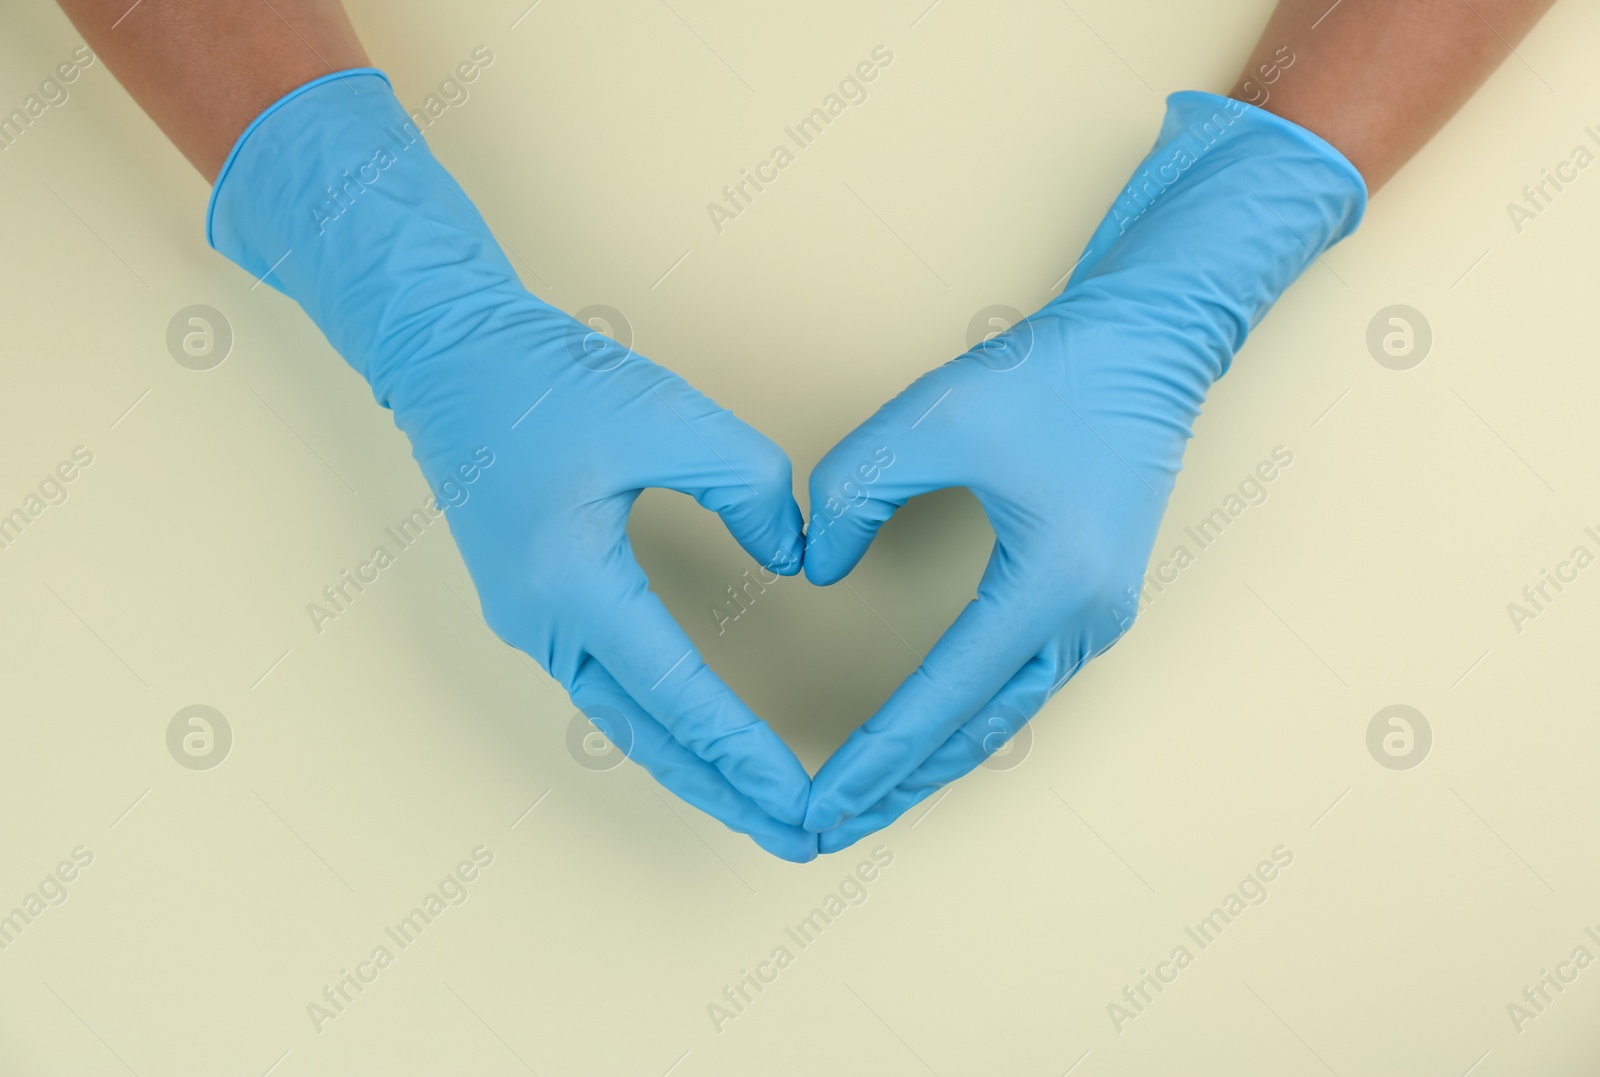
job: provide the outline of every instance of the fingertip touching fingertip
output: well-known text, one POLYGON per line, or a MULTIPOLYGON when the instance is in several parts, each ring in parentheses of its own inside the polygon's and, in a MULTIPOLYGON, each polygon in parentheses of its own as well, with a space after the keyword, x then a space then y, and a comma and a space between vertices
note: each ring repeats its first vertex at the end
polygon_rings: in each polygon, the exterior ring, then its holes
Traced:
POLYGON ((797 834, 803 832, 803 823, 809 799, 809 778, 796 760, 790 757, 774 766, 769 765, 758 770, 742 770, 736 773, 724 769, 720 761, 716 764, 733 786, 747 797, 773 820, 797 834))
POLYGON ((769 570, 781 576, 794 576, 800 574, 803 569, 804 563, 805 547, 803 542, 797 541, 793 546, 785 550, 767 566, 769 570))
POLYGON ((776 857, 787 862, 799 864, 808 863, 817 858, 819 852, 817 836, 803 832, 795 832, 784 836, 781 840, 768 837, 764 839, 752 836, 758 845, 776 857))
POLYGON ((807 807, 802 824, 803 828, 810 832, 819 834, 833 829, 843 823, 848 816, 842 811, 830 805, 813 803, 807 807))
POLYGON ((808 581, 817 586, 828 586, 838 582, 846 574, 839 570, 839 566, 824 553, 820 552, 816 543, 809 539, 805 551, 803 566, 808 581))
POLYGON ((817 586, 830 586, 838 582, 839 577, 821 568, 815 568, 808 562, 805 567, 805 574, 808 581, 817 586))

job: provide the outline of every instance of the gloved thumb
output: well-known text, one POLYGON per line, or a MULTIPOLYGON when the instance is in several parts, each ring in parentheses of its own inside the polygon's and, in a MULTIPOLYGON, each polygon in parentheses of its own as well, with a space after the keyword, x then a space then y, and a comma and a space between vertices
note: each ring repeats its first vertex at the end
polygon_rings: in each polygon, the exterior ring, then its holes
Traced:
POLYGON ((657 477, 650 484, 688 494, 706 508, 718 514, 734 539, 757 562, 782 576, 799 573, 804 544, 802 515, 793 495, 793 470, 789 458, 777 444, 681 381, 677 386, 659 386, 655 390, 661 404, 670 409, 683 423, 668 426, 679 435, 661 448, 657 477))
POLYGON ((959 469, 951 467, 950 454, 960 452, 960 438, 949 438, 949 417, 938 410, 956 388, 942 367, 919 379, 833 447, 814 468, 809 479, 810 510, 805 551, 806 576, 813 583, 827 586, 845 577, 859 562, 885 522, 912 496, 959 483, 959 469))

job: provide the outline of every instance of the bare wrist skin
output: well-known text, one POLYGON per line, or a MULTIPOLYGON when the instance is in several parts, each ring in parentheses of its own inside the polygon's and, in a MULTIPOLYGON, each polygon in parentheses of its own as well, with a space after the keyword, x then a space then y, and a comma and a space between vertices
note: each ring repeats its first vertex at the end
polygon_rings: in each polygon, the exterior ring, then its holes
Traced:
POLYGON ((279 0, 239 3, 191 0, 60 0, 60 6, 122 85, 208 182, 214 181, 234 142, 255 117, 286 93, 324 74, 368 65, 367 57, 339 0, 279 0))
POLYGON ((1388 181, 1443 125, 1506 58, 1555 0, 1337 0, 1281 0, 1229 96, 1258 106, 1303 126, 1335 146, 1358 168, 1372 193, 1388 181))

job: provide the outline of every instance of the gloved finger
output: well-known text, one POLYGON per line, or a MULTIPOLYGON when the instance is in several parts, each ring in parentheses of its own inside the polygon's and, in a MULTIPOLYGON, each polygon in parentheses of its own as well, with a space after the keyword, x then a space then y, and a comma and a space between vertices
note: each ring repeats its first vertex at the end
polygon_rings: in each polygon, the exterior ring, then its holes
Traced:
POLYGON ((676 377, 651 388, 661 408, 671 413, 645 456, 644 484, 690 494, 704 507, 718 514, 738 544, 762 565, 785 576, 799 573, 803 548, 803 520, 793 493, 792 463, 779 445, 676 377))
POLYGON ((856 566, 881 528, 899 507, 916 495, 967 483, 973 457, 962 439, 950 436, 948 420, 961 401, 948 399, 959 392, 957 381, 943 367, 920 378, 829 450, 813 470, 808 480, 810 509, 805 550, 806 578, 818 585, 834 584, 856 566))
POLYGON ((811 779, 787 745, 706 665, 687 635, 648 586, 643 570, 632 559, 625 541, 612 556, 619 561, 597 581, 581 645, 599 661, 625 692, 685 747, 717 768, 735 788, 782 823, 798 825, 803 821, 811 779))
POLYGON ((614 746, 633 762, 643 766, 659 784, 689 804, 709 814, 734 831, 750 836, 760 847, 783 859, 798 863, 808 862, 817 855, 816 836, 797 826, 782 824, 740 792, 712 765, 686 748, 631 698, 598 662, 591 658, 581 664, 570 692, 574 701, 614 746))
POLYGON ((828 831, 876 804, 909 775, 969 719, 1043 646, 1046 620, 1034 608, 1043 598, 1022 584, 1005 548, 997 543, 977 599, 969 603, 923 661, 872 717, 857 729, 824 765, 814 780, 804 825, 812 831, 828 831))
POLYGON ((1061 662, 1042 654, 1028 661, 990 700, 911 773, 869 809, 818 835, 820 853, 836 852, 889 825, 927 797, 981 765, 1021 732, 1023 726, 1043 705, 1065 679, 1059 672, 1061 662))

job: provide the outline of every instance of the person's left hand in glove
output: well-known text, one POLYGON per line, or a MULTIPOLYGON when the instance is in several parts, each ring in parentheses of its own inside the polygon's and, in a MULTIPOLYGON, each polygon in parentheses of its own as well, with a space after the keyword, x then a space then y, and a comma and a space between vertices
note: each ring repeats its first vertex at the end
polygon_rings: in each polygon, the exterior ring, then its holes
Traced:
POLYGON ((1189 434, 1210 384, 1225 371, 1250 328, 1318 253, 1354 228, 1367 198, 1360 175, 1331 145, 1283 119, 1213 94, 1173 94, 1160 138, 1133 181, 1156 174, 1164 181, 1115 202, 1062 295, 1031 317, 919 379, 832 449, 811 475, 813 523, 805 555, 805 573, 814 583, 832 584, 853 569, 888 516, 912 496, 947 487, 967 487, 982 505, 998 538, 974 600, 878 712, 854 733, 815 777, 806 819, 823 852, 835 851, 878 829, 994 752, 1081 667, 1117 640, 1137 615, 1143 575, 1189 434), (857 480, 857 464, 885 447, 895 460, 870 486, 857 480), (860 495, 833 513, 826 502, 851 489, 860 495))
POLYGON ((852 569, 888 516, 910 496, 944 487, 966 486, 980 499, 998 538, 977 595, 922 664, 816 775, 806 820, 825 853, 849 846, 989 756, 1087 661, 1115 642, 1137 613, 1143 571, 1195 417, 1211 383, 1227 369, 1248 333, 1299 274, 1358 224, 1368 197, 1430 139, 1552 5, 1552 0, 1490 0, 1460 7, 1361 0, 1280 0, 1231 96, 1175 93, 1155 147, 1114 202, 1062 294, 1029 320, 920 379, 829 452, 811 478, 813 526, 808 535, 805 571, 815 583, 833 583, 852 569), (896 460, 869 487, 854 472, 879 449, 896 460), (861 492, 830 524, 839 490, 861 492))

